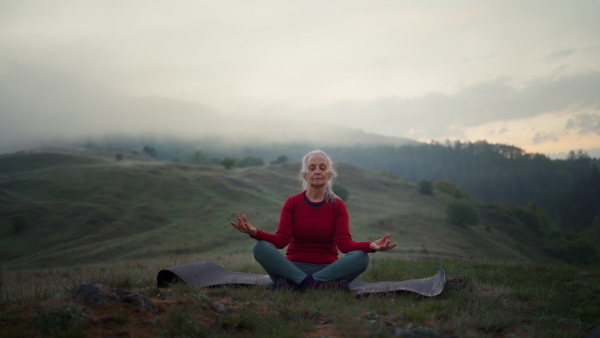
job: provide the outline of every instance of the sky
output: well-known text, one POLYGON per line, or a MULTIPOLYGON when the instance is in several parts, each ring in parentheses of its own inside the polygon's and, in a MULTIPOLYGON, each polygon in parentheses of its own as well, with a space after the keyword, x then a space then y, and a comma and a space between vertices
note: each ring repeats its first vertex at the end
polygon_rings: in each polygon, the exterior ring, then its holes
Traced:
POLYGON ((594 157, 600 156, 600 0, 419 1, 349 0, 320 1, 274 0, 190 0, 158 1, 148 0, 64 1, 4 0, 0 2, 0 144, 15 146, 36 139, 117 133, 169 133, 187 135, 217 132, 231 139, 247 135, 284 140, 289 131, 315 139, 322 136, 309 132, 323 125, 335 125, 380 135, 408 138, 424 142, 452 140, 509 144, 560 159, 570 150, 584 150, 594 157))

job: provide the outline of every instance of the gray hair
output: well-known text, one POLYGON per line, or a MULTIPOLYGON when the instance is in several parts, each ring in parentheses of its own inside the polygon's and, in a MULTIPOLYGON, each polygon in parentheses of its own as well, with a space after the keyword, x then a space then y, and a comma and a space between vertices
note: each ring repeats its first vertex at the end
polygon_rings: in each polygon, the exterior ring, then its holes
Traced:
POLYGON ((328 166, 331 177, 326 184, 326 188, 325 199, 327 203, 333 203, 337 197, 333 190, 333 181, 337 178, 338 174, 335 168, 334 163, 328 155, 324 151, 316 149, 305 154, 302 160, 300 172, 299 176, 302 182, 302 186, 304 190, 308 190, 308 181, 304 180, 304 176, 307 172, 308 166, 308 161, 311 156, 320 154, 324 156, 328 162, 328 166))

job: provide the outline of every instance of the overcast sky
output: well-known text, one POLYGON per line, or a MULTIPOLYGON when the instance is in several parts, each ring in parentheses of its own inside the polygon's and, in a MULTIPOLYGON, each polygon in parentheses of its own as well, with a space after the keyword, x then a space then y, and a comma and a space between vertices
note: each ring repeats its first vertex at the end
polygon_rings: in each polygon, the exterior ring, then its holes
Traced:
POLYGON ((600 0, 491 1, 368 1, 224 0, 154 1, 150 0, 62 1, 4 0, 0 2, 0 143, 9 144, 40 136, 149 132, 202 133, 208 129, 229 132, 234 136, 249 133, 272 134, 272 123, 244 124, 251 131, 233 127, 233 121, 289 121, 290 128, 307 129, 314 123, 334 124, 383 135, 403 137, 424 141, 454 139, 512 144, 531 152, 560 156, 570 150, 583 149, 596 158, 600 152, 600 0))

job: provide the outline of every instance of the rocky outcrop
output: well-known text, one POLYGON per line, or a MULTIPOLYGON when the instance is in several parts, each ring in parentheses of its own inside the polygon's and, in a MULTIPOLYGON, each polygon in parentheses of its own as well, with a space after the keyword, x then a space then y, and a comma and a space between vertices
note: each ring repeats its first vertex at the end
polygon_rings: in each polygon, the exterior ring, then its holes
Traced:
POLYGON ((137 308, 153 312, 158 312, 159 310, 153 302, 148 298, 146 296, 125 291, 100 283, 94 280, 90 280, 75 287, 72 291, 72 299, 76 301, 84 303, 94 307, 109 304, 129 304, 137 308))

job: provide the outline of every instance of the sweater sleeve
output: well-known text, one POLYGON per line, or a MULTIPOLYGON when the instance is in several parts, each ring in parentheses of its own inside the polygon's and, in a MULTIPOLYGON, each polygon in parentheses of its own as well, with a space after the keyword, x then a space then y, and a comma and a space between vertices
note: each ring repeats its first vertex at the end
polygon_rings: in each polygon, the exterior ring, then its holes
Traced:
POLYGON ((257 229, 257 233, 253 238, 257 240, 265 240, 271 243, 279 249, 281 249, 287 246, 291 240, 292 236, 293 222, 293 205, 288 198, 285 202, 282 208, 279 223, 278 228, 275 234, 270 233, 257 229))
POLYGON ((345 203, 341 199, 337 199, 335 203, 336 204, 335 237, 335 241, 336 245, 341 252, 345 254, 352 251, 363 251, 369 253, 373 251, 370 248, 370 242, 362 242, 354 241, 352 238, 349 227, 349 215, 345 203))

